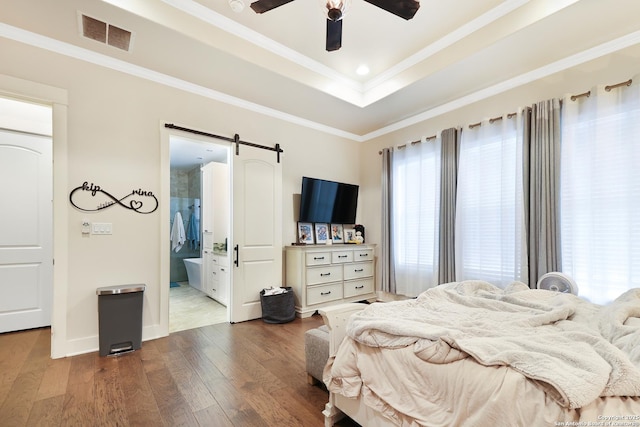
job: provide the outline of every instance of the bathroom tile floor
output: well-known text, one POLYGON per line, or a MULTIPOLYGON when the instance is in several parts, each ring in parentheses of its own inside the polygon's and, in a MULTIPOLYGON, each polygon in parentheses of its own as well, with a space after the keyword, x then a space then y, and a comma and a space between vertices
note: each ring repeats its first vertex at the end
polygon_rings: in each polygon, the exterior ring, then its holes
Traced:
POLYGON ((204 293, 188 285, 188 282, 179 282, 179 287, 170 288, 169 329, 170 333, 219 323, 223 323, 227 321, 227 311, 226 307, 205 295, 204 293))

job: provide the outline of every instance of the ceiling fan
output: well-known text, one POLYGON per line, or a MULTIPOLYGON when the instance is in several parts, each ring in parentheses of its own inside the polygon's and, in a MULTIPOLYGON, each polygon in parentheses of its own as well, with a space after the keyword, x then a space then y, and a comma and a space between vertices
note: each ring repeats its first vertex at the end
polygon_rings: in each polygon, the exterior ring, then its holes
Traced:
MULTIPOLYGON (((345 7, 348 0, 322 0, 325 4, 327 20, 326 51, 334 51, 340 49, 342 38, 342 21, 345 11, 345 7)), ((367 2, 406 20, 413 18, 420 5, 418 0, 364 0, 367 2)), ((257 0, 249 6, 256 12, 260 14, 266 12, 293 1, 294 0, 257 0)))

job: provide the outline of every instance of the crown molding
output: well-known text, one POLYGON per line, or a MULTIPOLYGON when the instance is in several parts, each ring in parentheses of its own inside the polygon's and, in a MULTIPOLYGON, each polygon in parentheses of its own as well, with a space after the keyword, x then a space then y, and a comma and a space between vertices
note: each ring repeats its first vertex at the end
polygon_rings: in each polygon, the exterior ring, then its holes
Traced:
POLYGON ((9 25, 0 22, 0 36, 12 40, 111 69, 230 105, 311 129, 358 142, 365 142, 452 111, 556 73, 640 43, 640 31, 634 32, 522 74, 515 77, 415 115, 364 135, 359 135, 329 126, 261 105, 183 80, 98 53, 9 25))

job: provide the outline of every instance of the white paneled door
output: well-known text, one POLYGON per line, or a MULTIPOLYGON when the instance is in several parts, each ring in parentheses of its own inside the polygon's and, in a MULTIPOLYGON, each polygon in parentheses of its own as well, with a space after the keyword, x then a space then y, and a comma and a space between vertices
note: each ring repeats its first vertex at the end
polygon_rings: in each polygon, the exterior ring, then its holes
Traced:
POLYGON ((240 154, 233 156, 232 164, 233 172, 232 196, 233 210, 233 226, 231 252, 232 270, 232 282, 229 309, 229 316, 232 323, 261 318, 260 290, 270 286, 278 287, 282 285, 282 169, 275 152, 247 146, 240 146, 240 154))
POLYGON ((52 141, 50 137, 0 130, 0 230, 0 333, 51 325, 53 270, 52 246, 53 242, 52 219, 52 141))

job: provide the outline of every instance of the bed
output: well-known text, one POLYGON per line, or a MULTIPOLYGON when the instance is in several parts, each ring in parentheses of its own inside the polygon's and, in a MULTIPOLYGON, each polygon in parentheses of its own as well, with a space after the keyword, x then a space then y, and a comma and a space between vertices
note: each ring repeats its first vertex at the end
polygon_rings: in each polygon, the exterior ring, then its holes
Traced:
POLYGON ((574 295, 543 290, 533 290, 519 282, 502 289, 481 281, 467 281, 440 285, 410 300, 370 304, 344 304, 319 310, 330 331, 330 356, 322 378, 330 393, 324 411, 325 427, 331 426, 345 414, 363 426, 579 426, 640 426, 640 289, 629 290, 607 306, 592 304, 574 295))

